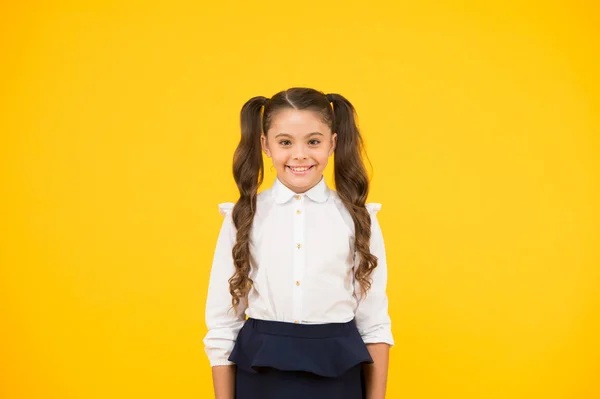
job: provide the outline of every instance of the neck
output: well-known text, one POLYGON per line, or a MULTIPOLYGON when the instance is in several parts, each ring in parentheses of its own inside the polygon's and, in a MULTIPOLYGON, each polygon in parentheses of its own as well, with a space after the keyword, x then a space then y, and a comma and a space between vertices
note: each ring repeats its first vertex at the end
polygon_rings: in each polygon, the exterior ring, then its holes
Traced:
POLYGON ((319 179, 313 184, 309 186, 301 188, 299 187, 291 186, 287 184, 282 180, 278 178, 279 182, 292 191, 296 194, 303 194, 310 190, 320 183, 323 179, 323 175, 321 175, 320 179, 319 179))

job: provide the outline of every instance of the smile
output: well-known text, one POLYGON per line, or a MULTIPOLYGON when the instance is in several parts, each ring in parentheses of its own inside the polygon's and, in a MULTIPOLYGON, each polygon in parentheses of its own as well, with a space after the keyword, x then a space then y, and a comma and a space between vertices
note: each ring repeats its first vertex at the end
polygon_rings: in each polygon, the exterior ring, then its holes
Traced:
POLYGON ((293 166, 286 165, 286 166, 293 174, 298 175, 303 175, 307 173, 313 168, 315 167, 315 165, 307 166, 297 166, 291 167, 293 166))

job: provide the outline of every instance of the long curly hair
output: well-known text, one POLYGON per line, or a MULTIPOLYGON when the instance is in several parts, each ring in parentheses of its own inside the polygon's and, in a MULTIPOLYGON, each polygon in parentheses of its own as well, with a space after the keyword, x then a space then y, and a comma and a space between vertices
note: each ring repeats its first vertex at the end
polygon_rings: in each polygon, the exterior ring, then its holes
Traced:
POLYGON ((371 286, 371 274, 377 266, 377 257, 370 253, 371 218, 365 206, 369 190, 369 180, 363 160, 364 150, 363 141, 357 126, 355 109, 347 99, 338 94, 328 94, 309 88, 291 88, 276 94, 271 99, 261 96, 253 97, 244 104, 241 111, 241 139, 234 154, 233 165, 233 173, 240 195, 232 211, 232 219, 237 230, 235 243, 232 253, 235 269, 234 275, 229 279, 229 284, 233 307, 237 307, 242 299, 246 298, 253 284, 249 276, 251 266, 250 235, 256 210, 258 188, 263 181, 264 169, 261 146, 261 134, 267 134, 273 117, 277 111, 286 108, 317 111, 321 115, 323 123, 327 124, 332 132, 337 133, 337 143, 334 153, 334 175, 336 192, 351 215, 355 226, 354 247, 360 261, 355 271, 355 278, 359 282, 362 294, 366 294, 371 286))

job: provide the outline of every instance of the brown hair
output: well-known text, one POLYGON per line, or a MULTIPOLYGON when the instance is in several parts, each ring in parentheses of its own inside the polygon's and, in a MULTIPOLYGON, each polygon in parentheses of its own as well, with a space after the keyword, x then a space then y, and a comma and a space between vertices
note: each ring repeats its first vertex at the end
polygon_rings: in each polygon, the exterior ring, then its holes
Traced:
POLYGON ((337 133, 337 143, 334 153, 334 169, 335 187, 338 195, 351 215, 355 226, 355 250, 359 258, 359 265, 355 272, 355 278, 360 284, 362 294, 366 293, 371 287, 370 275, 377 265, 377 257, 370 253, 371 218, 365 206, 369 188, 369 180, 362 157, 364 150, 362 139, 356 123, 355 109, 348 100, 339 94, 327 94, 308 88, 292 88, 275 94, 270 100, 261 96, 250 98, 241 109, 241 140, 234 154, 233 172, 240 196, 232 211, 232 218, 237 231, 236 242, 232 251, 235 273, 229 280, 233 306, 237 307, 241 299, 246 298, 253 283, 249 276, 250 268, 250 234, 255 214, 258 188, 262 182, 264 173, 261 145, 261 133, 266 135, 276 111, 286 108, 301 110, 313 110, 319 112, 324 123, 328 125, 333 133, 337 133))

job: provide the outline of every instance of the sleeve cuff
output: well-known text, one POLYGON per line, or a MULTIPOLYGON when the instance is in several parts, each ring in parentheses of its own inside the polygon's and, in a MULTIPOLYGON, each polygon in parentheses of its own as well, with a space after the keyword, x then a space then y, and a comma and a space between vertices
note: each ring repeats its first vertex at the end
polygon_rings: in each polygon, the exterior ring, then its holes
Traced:
POLYGON ((395 346, 395 342, 393 336, 390 330, 381 328, 381 329, 376 330, 365 334, 361 334, 364 343, 366 344, 385 343, 391 346, 395 346))
POLYGON ((211 359, 210 361, 210 365, 211 367, 220 366, 232 366, 236 364, 226 359, 211 359))

